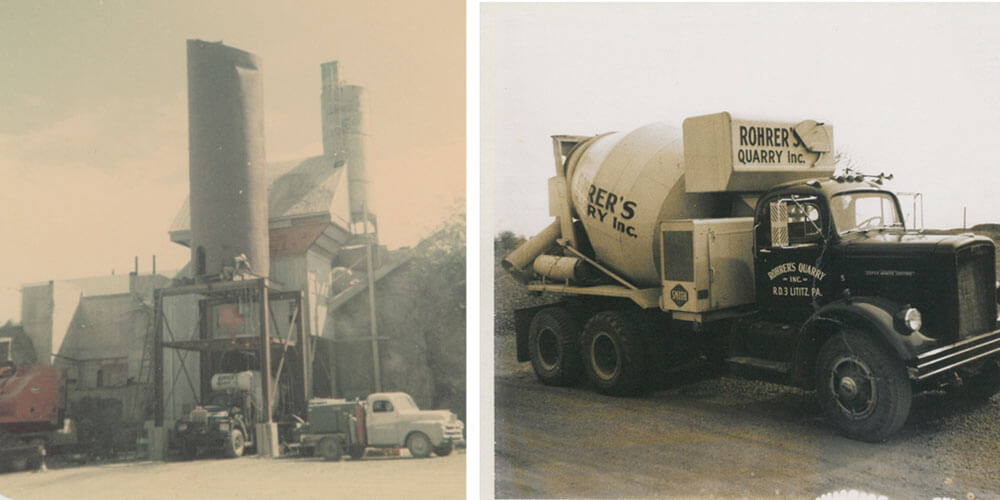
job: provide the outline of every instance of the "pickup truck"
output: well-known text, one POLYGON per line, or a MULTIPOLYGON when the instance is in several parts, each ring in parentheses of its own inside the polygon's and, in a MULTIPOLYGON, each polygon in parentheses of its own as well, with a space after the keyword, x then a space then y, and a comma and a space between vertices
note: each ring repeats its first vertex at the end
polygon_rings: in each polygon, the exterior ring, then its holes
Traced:
POLYGON ((399 392, 370 394, 364 401, 349 401, 342 399, 314 399, 309 402, 308 421, 301 424, 295 431, 294 443, 289 447, 298 448, 303 455, 315 453, 329 460, 340 460, 346 450, 353 459, 362 459, 367 448, 396 448, 405 446, 414 458, 427 458, 432 452, 439 456, 450 455, 455 443, 463 440, 464 425, 453 412, 446 410, 421 410, 408 394, 399 392))

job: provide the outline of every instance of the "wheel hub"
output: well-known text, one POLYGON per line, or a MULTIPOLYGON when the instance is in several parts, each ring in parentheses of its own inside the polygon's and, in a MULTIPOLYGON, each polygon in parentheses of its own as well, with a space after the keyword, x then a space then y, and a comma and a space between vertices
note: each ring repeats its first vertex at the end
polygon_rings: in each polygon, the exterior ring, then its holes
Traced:
POLYGON ((871 370, 863 360, 852 357, 844 356, 834 361, 832 367, 829 387, 837 404, 845 415, 849 418, 855 420, 863 419, 871 415, 875 408, 878 394, 876 389, 877 385, 871 370))
POLYGON ((544 328, 538 333, 537 348, 539 355, 539 360, 546 370, 552 370, 557 366, 560 356, 560 345, 558 337, 552 329, 548 328, 544 328))
POLYGON ((620 370, 621 362, 617 346, 611 336, 605 332, 600 332, 593 337, 591 344, 592 357, 591 362, 596 374, 603 379, 610 380, 614 378, 620 370))
POLYGON ((856 396, 858 392, 858 386, 854 379, 848 376, 841 379, 839 386, 839 392, 841 397, 848 398, 852 398, 856 396))

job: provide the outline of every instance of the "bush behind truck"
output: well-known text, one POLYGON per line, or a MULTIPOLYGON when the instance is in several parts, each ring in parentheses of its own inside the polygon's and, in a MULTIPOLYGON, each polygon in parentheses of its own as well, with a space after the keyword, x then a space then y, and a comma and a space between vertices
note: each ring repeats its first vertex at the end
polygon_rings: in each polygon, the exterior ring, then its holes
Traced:
POLYGON ((903 426, 915 392, 948 386, 971 398, 987 399, 1000 388, 1000 333, 997 322, 995 245, 990 239, 970 234, 931 235, 905 227, 897 196, 882 188, 883 175, 867 176, 850 171, 834 176, 833 126, 813 121, 783 122, 741 119, 720 113, 685 119, 682 131, 663 124, 651 124, 630 132, 593 136, 553 136, 557 174, 549 180, 551 225, 506 256, 503 265, 531 291, 562 294, 563 302, 515 311, 518 361, 530 361, 538 378, 545 384, 570 385, 585 375, 598 391, 616 396, 640 393, 656 375, 655 367, 695 344, 712 359, 724 360, 738 374, 814 390, 832 422, 849 438, 881 441, 903 426))

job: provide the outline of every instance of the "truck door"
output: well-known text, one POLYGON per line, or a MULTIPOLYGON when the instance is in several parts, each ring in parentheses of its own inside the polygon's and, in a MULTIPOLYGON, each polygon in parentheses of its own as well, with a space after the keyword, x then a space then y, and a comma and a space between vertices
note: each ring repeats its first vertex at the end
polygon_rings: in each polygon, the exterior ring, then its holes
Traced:
POLYGON ((394 445, 400 443, 399 439, 402 438, 398 435, 399 423, 399 414, 398 409, 394 407, 392 401, 386 398, 380 398, 372 401, 371 412, 368 416, 367 421, 368 443, 375 446, 384 445, 394 445))
POLYGON ((802 321, 812 314, 814 301, 821 301, 828 280, 824 269, 827 259, 824 254, 825 242, 824 237, 829 226, 829 215, 820 197, 809 195, 783 194, 765 199, 758 207, 755 253, 755 268, 758 302, 763 319, 784 322, 802 321))

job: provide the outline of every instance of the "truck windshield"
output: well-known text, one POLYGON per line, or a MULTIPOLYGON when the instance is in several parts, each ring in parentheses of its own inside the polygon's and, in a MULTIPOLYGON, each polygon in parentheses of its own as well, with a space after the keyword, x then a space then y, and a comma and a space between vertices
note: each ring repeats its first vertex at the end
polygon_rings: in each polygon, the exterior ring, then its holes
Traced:
POLYGON ((904 227, 894 199, 890 194, 883 192, 854 192, 835 195, 831 201, 831 210, 837 230, 841 234, 857 231, 863 231, 899 227, 904 227))

